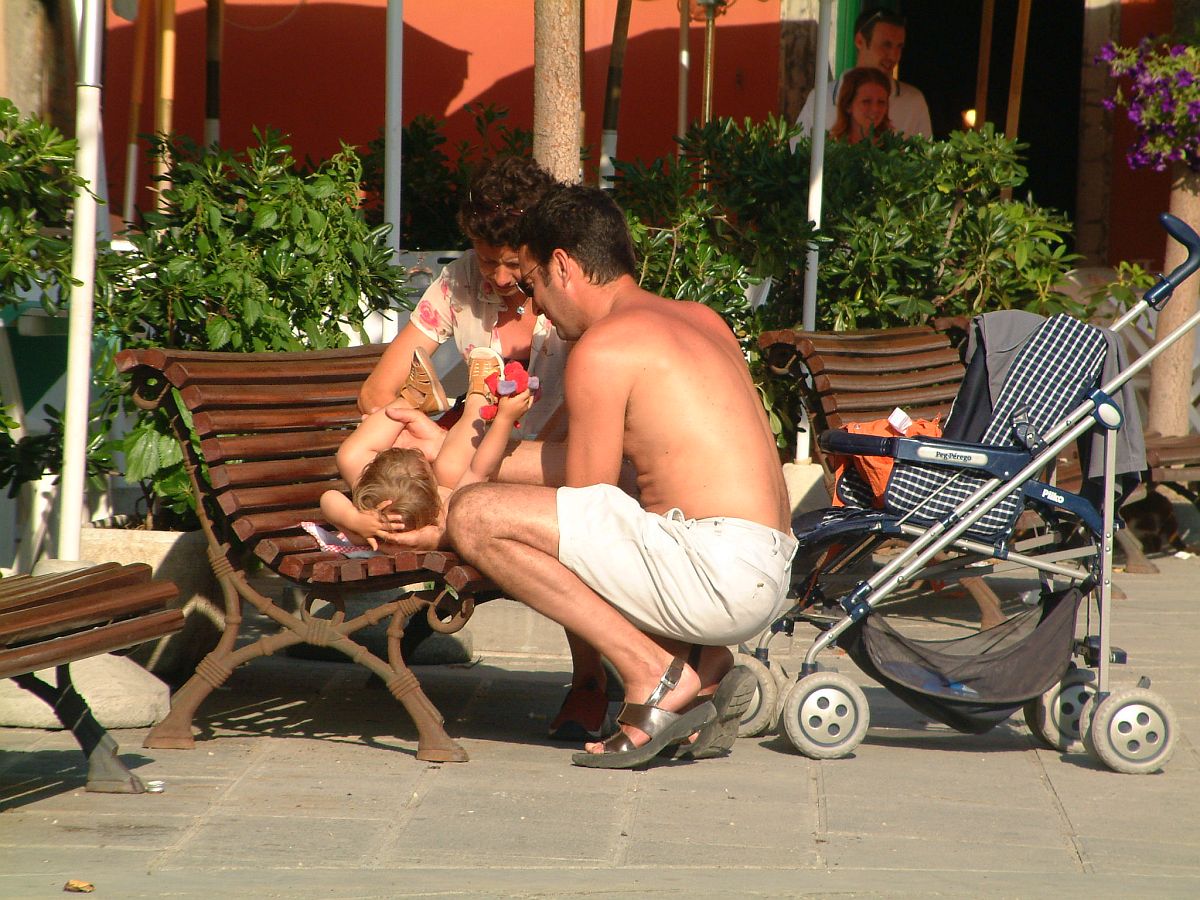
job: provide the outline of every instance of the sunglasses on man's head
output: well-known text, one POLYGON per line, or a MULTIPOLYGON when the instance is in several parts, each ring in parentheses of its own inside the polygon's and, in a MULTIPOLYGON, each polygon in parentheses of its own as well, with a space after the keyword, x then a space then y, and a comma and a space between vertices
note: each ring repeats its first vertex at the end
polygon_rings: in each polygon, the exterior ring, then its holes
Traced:
POLYGON ((533 299, 534 295, 534 289, 529 277, 537 267, 536 265, 529 273, 521 273, 514 283, 516 287, 526 298, 533 299))
POLYGON ((506 217, 520 217, 524 212, 524 208, 510 207, 488 201, 484 198, 475 198, 469 188, 468 191, 468 205, 479 212, 498 211, 506 217))

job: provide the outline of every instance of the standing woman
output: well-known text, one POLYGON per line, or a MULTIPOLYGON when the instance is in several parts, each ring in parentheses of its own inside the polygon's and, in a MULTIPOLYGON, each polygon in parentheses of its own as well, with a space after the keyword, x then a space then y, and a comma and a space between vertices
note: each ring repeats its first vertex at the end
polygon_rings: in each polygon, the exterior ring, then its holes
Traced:
POLYGON ((830 131, 831 137, 852 144, 868 139, 875 140, 881 133, 892 130, 888 114, 892 87, 889 77, 875 67, 858 67, 847 72, 843 78, 836 104, 837 113, 835 122, 830 131))
MULTIPOLYGON (((508 156, 485 163, 476 174, 456 218, 472 249, 446 266, 421 297, 408 322, 392 341, 360 391, 358 405, 365 414, 395 401, 408 381, 415 354, 422 362, 442 343, 452 338, 465 360, 475 347, 490 347, 507 361, 518 360, 541 381, 543 395, 521 422, 521 437, 549 437, 544 428, 563 403, 562 377, 569 345, 560 339, 549 320, 537 313, 516 284, 521 276, 517 255, 517 233, 521 217, 556 180, 532 159, 508 156)), ((437 403, 422 406, 425 411, 436 411, 437 403)))

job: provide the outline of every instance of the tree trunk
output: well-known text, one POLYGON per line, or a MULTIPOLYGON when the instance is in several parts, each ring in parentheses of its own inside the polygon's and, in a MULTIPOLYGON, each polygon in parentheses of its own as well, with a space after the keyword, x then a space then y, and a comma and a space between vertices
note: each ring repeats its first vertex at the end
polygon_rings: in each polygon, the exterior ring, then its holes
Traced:
POLYGON ((576 183, 580 176, 580 56, 579 37, 580 19, 579 0, 534 0, 534 139, 533 150, 535 159, 560 181, 576 183))
MULTIPOLYGON (((1150 379, 1150 398, 1147 428, 1165 435, 1186 435, 1189 431, 1189 410, 1191 405, 1192 368, 1197 334, 1193 332, 1181 339, 1152 363, 1150 379)), ((1178 166, 1170 197, 1170 212, 1194 228, 1200 228, 1200 176, 1184 167, 1178 166)), ((1156 330, 1157 339, 1162 340, 1197 310, 1198 277, 1193 275, 1177 290, 1158 316, 1156 330)), ((1168 273, 1185 260, 1186 252, 1181 244, 1168 237, 1164 267, 1168 273)))

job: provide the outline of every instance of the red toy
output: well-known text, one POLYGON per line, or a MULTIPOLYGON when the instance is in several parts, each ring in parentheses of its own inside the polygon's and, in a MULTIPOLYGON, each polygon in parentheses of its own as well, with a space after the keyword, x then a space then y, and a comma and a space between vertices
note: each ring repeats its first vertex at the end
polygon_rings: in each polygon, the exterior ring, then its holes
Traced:
MULTIPOLYGON (((498 398, 517 395, 528 389, 532 392, 535 402, 540 396, 540 384, 537 376, 530 376, 520 361, 510 361, 505 366, 502 379, 498 373, 493 373, 485 381, 489 391, 498 398)), ((497 404, 487 404, 480 409, 480 416, 486 421, 493 420, 498 410, 497 404)), ((516 427, 520 427, 518 422, 516 427)))

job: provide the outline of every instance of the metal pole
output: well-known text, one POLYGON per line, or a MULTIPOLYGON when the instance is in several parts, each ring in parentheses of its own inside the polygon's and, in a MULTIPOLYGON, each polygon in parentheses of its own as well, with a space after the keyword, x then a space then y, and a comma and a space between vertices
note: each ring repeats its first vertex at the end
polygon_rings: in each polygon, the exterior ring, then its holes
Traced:
POLYGON ((995 0, 984 0, 981 19, 979 52, 977 66, 975 110, 975 129, 981 129, 986 121, 987 111, 987 99, 990 69, 990 53, 994 20, 995 0))
POLYGON ((403 0, 388 0, 386 19, 386 42, 385 139, 384 218, 394 226, 386 239, 395 256, 399 254, 401 242, 402 129, 403 45, 403 0))
POLYGON ((218 145, 220 137, 220 79, 223 49, 224 0, 207 0, 206 13, 206 68, 204 142, 205 146, 218 145))
MULTIPOLYGON (((690 50, 689 46, 690 28, 689 14, 690 8, 690 0, 680 0, 679 53, 677 124, 676 136, 680 138, 686 133, 688 124, 688 83, 690 68, 690 50)), ((677 147, 677 152, 682 148, 677 147)))
POLYGON ((614 171, 612 160, 616 153, 617 147, 619 111, 622 87, 624 58, 626 50, 632 0, 619 0, 615 16, 602 124, 599 170, 599 187, 611 188, 614 171))
POLYGON ((83 0, 76 34, 78 66, 76 93, 76 171, 84 183, 75 198, 72 228, 72 275, 76 282, 70 292, 68 335, 68 356, 62 466, 59 490, 57 558, 68 560, 78 560, 84 503, 89 405, 93 301, 94 297, 98 178, 99 167, 101 87, 100 68, 104 10, 103 0, 83 0))
MULTIPOLYGON (((827 104, 824 100, 828 93, 829 76, 827 63, 830 41, 832 6, 833 0, 820 0, 816 58, 814 118, 811 135, 811 151, 808 216, 819 230, 821 224, 824 152, 826 136, 827 104)), ((802 326, 804 330, 816 330, 816 298, 819 252, 816 245, 812 243, 807 251, 802 308, 802 326)))
POLYGON ((706 7, 704 66, 703 97, 702 123, 706 124, 712 120, 714 62, 715 44, 715 26, 716 2, 707 2, 706 7))
POLYGON ((133 221, 137 189, 138 155, 138 133, 140 125, 142 99, 144 94, 145 62, 150 22, 153 10, 144 4, 137 14, 134 36, 134 51, 126 161, 126 177, 123 199, 123 220, 128 223, 133 221))
MULTIPOLYGON (((175 0, 159 0, 159 12, 157 24, 156 85, 156 100, 154 126, 156 134, 163 136, 169 135, 173 127, 174 77, 176 41, 176 31, 175 0)), ((164 153, 154 161, 155 175, 159 177, 155 187, 156 197, 155 208, 159 210, 166 209, 163 193, 171 187, 166 178, 170 168, 168 154, 164 153)))

